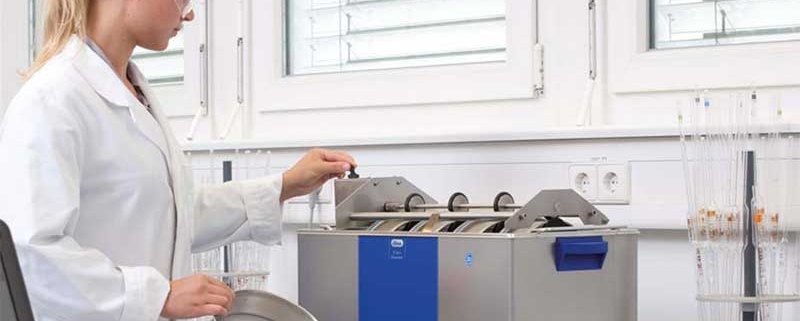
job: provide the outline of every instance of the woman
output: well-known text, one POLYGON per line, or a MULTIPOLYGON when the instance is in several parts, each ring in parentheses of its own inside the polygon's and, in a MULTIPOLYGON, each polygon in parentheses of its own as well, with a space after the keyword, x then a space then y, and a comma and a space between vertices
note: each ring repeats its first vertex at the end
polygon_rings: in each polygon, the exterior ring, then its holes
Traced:
POLYGON ((139 71, 129 60, 135 46, 163 51, 185 22, 194 19, 189 0, 48 0, 44 45, 25 85, 9 106, 0 134, 0 216, 12 229, 35 314, 38 321, 61 320, 91 321, 176 319, 228 314, 234 293, 220 282, 202 275, 191 276, 190 253, 220 246, 231 241, 252 240, 271 245, 280 241, 281 203, 289 198, 309 193, 331 178, 339 177, 356 165, 349 154, 315 149, 282 175, 193 190, 190 172, 162 110, 139 71))

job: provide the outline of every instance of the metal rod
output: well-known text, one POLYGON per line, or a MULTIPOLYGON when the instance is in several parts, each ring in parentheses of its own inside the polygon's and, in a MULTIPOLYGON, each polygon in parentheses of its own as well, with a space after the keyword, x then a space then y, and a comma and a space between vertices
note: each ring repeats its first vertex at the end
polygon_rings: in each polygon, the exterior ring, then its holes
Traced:
MULTIPOLYGON (((471 209, 493 209, 495 205, 485 204, 462 204, 460 205, 453 205, 454 208, 471 209)), ((411 208, 416 209, 445 209, 449 206, 445 204, 419 204, 421 205, 411 206, 411 208)), ((516 209, 521 208, 525 205, 522 204, 508 204, 499 207, 502 208, 510 208, 508 209, 514 208, 516 209)))
POLYGON ((32 67, 37 55, 37 41, 36 43, 38 25, 37 20, 37 6, 35 0, 28 0, 29 20, 29 31, 28 35, 29 55, 29 62, 32 67))
POLYGON ((200 102, 201 114, 204 116, 208 115, 209 111, 208 104, 208 91, 207 58, 207 51, 206 44, 201 44, 199 48, 200 58, 200 73, 201 71, 200 82, 201 98, 200 102))
POLYGON ((586 89, 584 93, 578 114, 578 118, 576 122, 576 126, 587 126, 590 122, 591 110, 593 99, 595 86, 595 82, 597 74, 597 49, 596 6, 596 0, 590 0, 588 5, 589 23, 589 74, 589 78, 586 89))
POLYGON ((239 37, 236 44, 237 48, 237 101, 240 105, 244 103, 244 47, 243 49, 244 44, 243 37, 239 37))
MULTIPOLYGON (((204 3, 203 13, 204 21, 204 28, 203 41, 200 47, 200 60, 202 76, 201 77, 201 100, 200 104, 203 116, 207 116, 210 112, 209 91, 209 46, 210 33, 211 27, 210 13, 211 7, 210 0, 206 0, 204 3)), ((213 121, 212 123, 212 129, 213 127, 213 121)))
MULTIPOLYGON (((387 212, 357 212, 350 214, 350 219, 356 221, 400 220, 427 220, 435 213, 417 212, 403 212, 399 213, 387 212)), ((441 220, 468 220, 491 219, 506 219, 513 216, 514 212, 438 212, 439 216, 441 220)))
POLYGON ((590 73, 590 77, 592 80, 596 79, 597 73, 597 34, 596 11, 596 0, 590 0, 589 3, 589 51, 590 73))
MULTIPOLYGON (((243 37, 238 37, 236 42, 237 54, 237 85, 236 90, 237 94, 237 103, 231 115, 228 119, 224 128, 218 138, 223 140, 227 138, 238 115, 243 112, 244 94, 244 58, 243 37)), ((243 137, 244 135, 244 129, 242 129, 243 137)), ((245 117, 243 114, 243 120, 245 117)))

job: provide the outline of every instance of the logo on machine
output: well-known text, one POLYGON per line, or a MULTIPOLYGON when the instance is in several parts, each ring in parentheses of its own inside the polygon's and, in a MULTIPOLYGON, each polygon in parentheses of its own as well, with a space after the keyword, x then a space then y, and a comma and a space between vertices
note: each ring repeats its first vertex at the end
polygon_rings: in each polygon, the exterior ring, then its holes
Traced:
POLYGON ((391 247, 396 248, 400 248, 404 247, 404 241, 401 239, 392 239, 391 242, 391 247))
POLYGON ((405 243, 403 239, 392 239, 390 242, 390 259, 399 260, 400 260, 404 259, 405 255, 405 243))
POLYGON ((472 252, 467 252, 464 259, 465 265, 468 267, 472 267, 472 266, 474 263, 474 256, 472 252))

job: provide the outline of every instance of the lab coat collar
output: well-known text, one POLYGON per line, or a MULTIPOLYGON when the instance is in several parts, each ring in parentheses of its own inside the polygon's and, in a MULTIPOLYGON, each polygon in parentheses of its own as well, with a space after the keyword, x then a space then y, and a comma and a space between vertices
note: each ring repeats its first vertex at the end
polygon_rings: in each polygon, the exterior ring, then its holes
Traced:
MULTIPOLYGON (((155 110, 161 109, 147 83, 147 80, 133 62, 129 62, 129 69, 131 81, 142 89, 150 104, 151 110, 155 111, 150 115, 146 108, 127 88, 105 59, 93 50, 82 40, 78 36, 73 35, 65 48, 63 53, 72 60, 77 70, 97 93, 114 106, 128 109, 130 115, 140 131, 159 149, 168 162, 174 157, 170 152, 167 135, 172 134, 163 131, 165 118, 155 110)), ((170 172, 174 172, 174 168, 170 168, 170 172)))
POLYGON ((127 89, 127 88, 119 77, 108 64, 76 35, 73 35, 70 39, 63 51, 63 55, 71 59, 77 70, 97 93, 112 104, 119 107, 131 107, 138 101, 127 89))

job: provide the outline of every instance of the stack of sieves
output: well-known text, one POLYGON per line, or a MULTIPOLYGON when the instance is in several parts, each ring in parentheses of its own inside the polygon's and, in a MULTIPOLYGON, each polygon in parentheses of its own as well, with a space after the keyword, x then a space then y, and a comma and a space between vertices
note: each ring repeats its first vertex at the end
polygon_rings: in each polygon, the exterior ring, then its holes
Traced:
POLYGON ((227 317, 217 317, 216 321, 317 321, 316 318, 303 308, 281 297, 264 291, 245 290, 236 292, 236 296, 232 309, 227 317))

